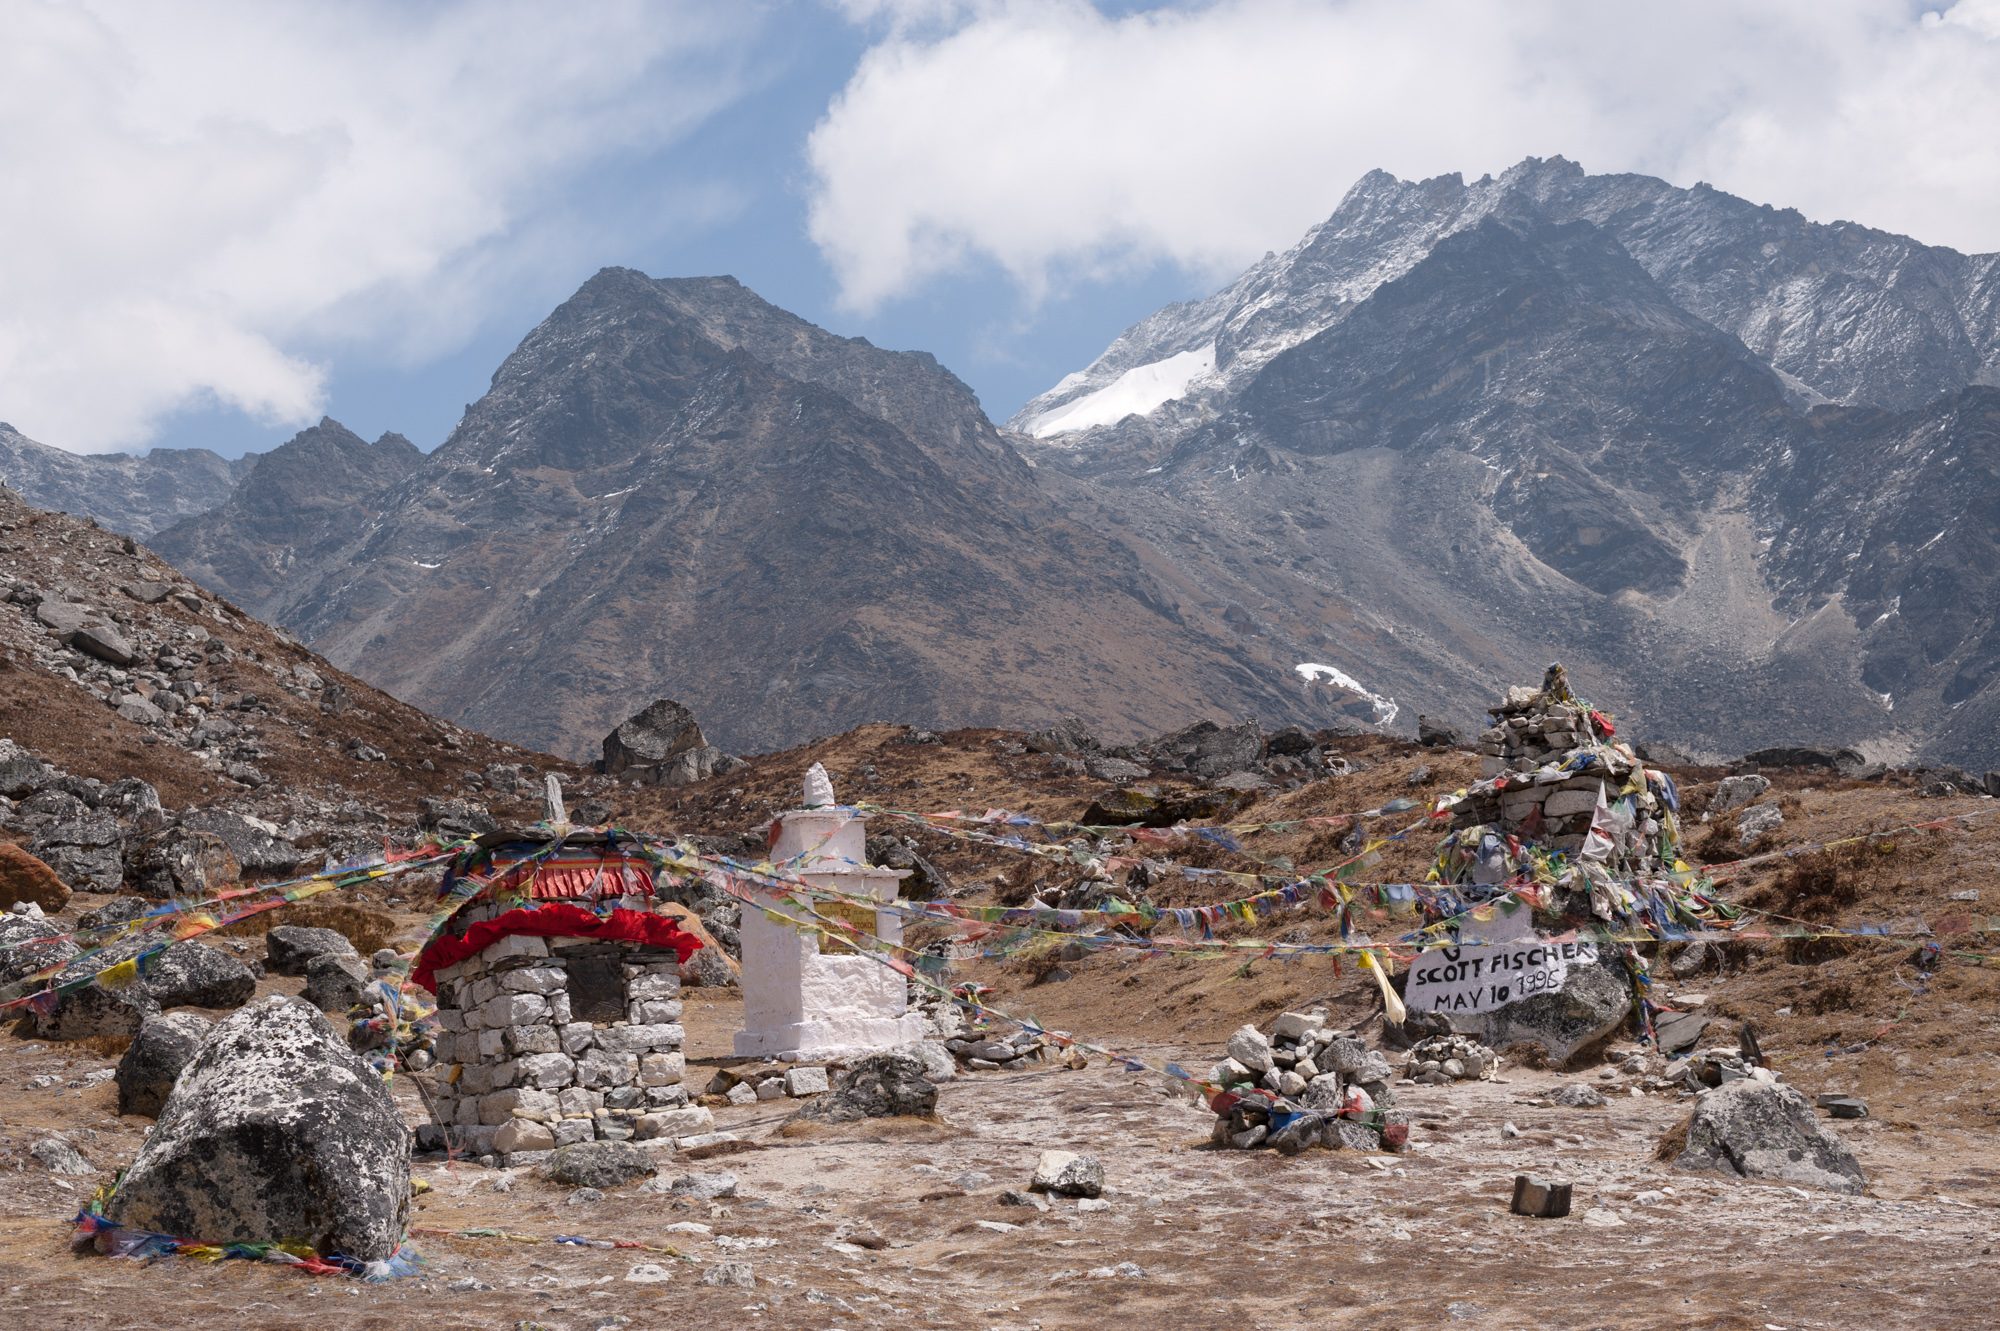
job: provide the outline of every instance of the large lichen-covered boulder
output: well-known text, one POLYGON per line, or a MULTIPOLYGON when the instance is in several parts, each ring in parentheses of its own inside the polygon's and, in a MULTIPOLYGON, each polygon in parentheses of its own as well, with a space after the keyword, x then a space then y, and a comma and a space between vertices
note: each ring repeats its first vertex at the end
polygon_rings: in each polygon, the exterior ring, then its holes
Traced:
POLYGON ((1678 1168, 1769 1180, 1848 1193, 1860 1193, 1865 1185, 1864 1174, 1852 1151, 1819 1120, 1805 1097, 1792 1087, 1746 1078, 1702 1094, 1685 1125, 1686 1145, 1674 1161, 1678 1168))
POLYGON ((361 1261, 384 1261, 394 1255, 406 1232, 410 1192, 408 1133, 387 1088, 313 1007, 298 999, 273 995, 240 1010, 218 1024, 180 1076, 145 1144, 106 1207, 106 1218, 118 1226, 217 1244, 291 1239, 361 1261))
POLYGON ((1532 1050, 1551 1068, 1570 1068, 1620 1030, 1631 1016, 1633 1003, 1630 973, 1621 957, 1606 951, 1597 963, 1570 967, 1562 990, 1531 996, 1489 1012, 1447 1014, 1453 1031, 1474 1037, 1489 1048, 1502 1052, 1532 1050))

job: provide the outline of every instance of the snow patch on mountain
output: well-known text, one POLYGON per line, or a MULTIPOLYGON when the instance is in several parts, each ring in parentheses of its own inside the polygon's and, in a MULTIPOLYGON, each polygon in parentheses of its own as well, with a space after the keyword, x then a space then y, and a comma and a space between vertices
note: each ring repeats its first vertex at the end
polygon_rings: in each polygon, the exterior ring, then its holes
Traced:
POLYGON ((1129 369, 1108 384, 1030 420, 1026 431, 1038 439, 1118 422, 1132 415, 1147 415, 1170 401, 1181 399, 1196 380, 1214 371, 1216 346, 1212 343, 1129 369))
POLYGON ((1294 668, 1309 688, 1316 682, 1323 680, 1339 688, 1357 695, 1374 707, 1376 724, 1385 725, 1392 724, 1401 709, 1393 698, 1372 692, 1351 676, 1334 666, 1322 663, 1298 663, 1294 668))

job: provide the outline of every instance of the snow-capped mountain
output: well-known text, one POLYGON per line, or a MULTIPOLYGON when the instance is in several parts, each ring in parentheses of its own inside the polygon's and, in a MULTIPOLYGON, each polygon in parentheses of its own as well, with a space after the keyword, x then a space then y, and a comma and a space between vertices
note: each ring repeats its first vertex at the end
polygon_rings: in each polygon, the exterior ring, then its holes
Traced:
POLYGON ((1592 175, 1559 157, 1527 160, 1502 174, 1467 184, 1456 174, 1410 183, 1376 170, 1357 183, 1330 217, 1283 255, 1269 255, 1210 298, 1168 306, 1120 335, 1095 362, 1024 405, 1009 428, 1073 447, 1088 444, 1077 435, 1139 414, 1168 429, 1198 421, 1274 356, 1342 320, 1381 285, 1406 273, 1442 239, 1497 214, 1529 211, 1550 222, 1587 221, 1609 233, 1685 310, 1738 337, 1804 400, 1907 408, 1967 383, 2000 383, 2000 255, 1966 255, 1851 223, 1813 224, 1794 210, 1757 205, 1701 185, 1686 189, 1640 175, 1592 175))
MULTIPOLYGON (((329 421, 257 461, 223 504, 156 537, 182 566, 391 692, 493 734, 574 753, 653 697, 688 701, 726 748, 775 747, 870 720, 1034 726, 1075 713, 1108 738, 1132 739, 1202 716, 1413 728, 1419 713, 1473 726, 1486 699, 1561 658, 1585 693, 1645 734, 1715 758, 1775 745, 1854 746, 1877 758, 2000 767, 2000 279, 1995 260, 1636 176, 1592 176, 1558 158, 1474 182, 1364 177, 1326 222, 1209 298, 1161 309, 998 430, 935 359, 830 334, 723 278, 656 279, 607 268, 526 337, 441 449, 422 457, 393 436, 370 446, 329 421)), ((91 464, 62 480, 86 504, 92 475, 125 476, 127 463, 91 464)), ((103 487, 104 513, 144 519, 122 480, 103 487)))
POLYGON ((1120 497, 1112 509, 1175 556, 1182 576, 1219 589, 1218 534, 1258 548, 1257 567, 1229 569, 1238 589, 1275 569, 1318 590, 1334 616, 1276 592, 1235 608, 1245 636, 1286 641, 1301 663, 1344 672, 1416 710, 1468 718, 1461 702, 1560 654, 1612 704, 1639 712, 1647 729, 1719 755, 1800 738, 1990 765, 2000 761, 1999 467, 2000 255, 1969 256, 1851 224, 1823 225, 1700 187, 1684 190, 1644 176, 1589 176, 1571 162, 1528 160, 1497 178, 1408 182, 1372 172, 1290 252, 1267 257, 1210 299, 1171 306, 1126 330, 1099 359, 1027 405, 1011 422, 1034 457, 1120 497))

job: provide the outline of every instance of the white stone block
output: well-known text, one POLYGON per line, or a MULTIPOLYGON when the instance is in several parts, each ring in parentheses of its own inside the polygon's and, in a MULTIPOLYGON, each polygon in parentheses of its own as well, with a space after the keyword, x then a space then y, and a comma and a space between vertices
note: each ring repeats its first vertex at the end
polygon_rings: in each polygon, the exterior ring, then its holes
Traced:
POLYGON ((556 1099, 551 1092, 529 1088, 514 1088, 483 1096, 479 1102, 479 1121, 483 1124, 497 1127, 512 1117, 547 1119, 556 1117, 556 1099))
POLYGON ((639 1081, 642 1086, 652 1087, 678 1084, 683 1080, 685 1072, 685 1057, 679 1053, 648 1053, 639 1058, 639 1081))
POLYGON ((664 971, 649 969, 635 973, 629 967, 626 988, 628 1000, 669 1000, 677 998, 680 992, 680 981, 676 971, 664 971))
POLYGON ((594 1121, 588 1117, 571 1117, 567 1116, 555 1121, 552 1126, 557 1146, 571 1145, 593 1140, 595 1136, 594 1121))
POLYGON ((555 1135, 549 1125, 515 1116, 499 1127, 494 1136, 493 1150, 505 1154, 524 1152, 553 1150, 557 1143, 555 1135))
POLYGON ((588 1118, 603 1107, 603 1093, 570 1086, 556 1093, 559 1112, 566 1117, 577 1117, 588 1118))
POLYGON ((633 1084, 638 1074, 638 1057, 628 1053, 616 1053, 600 1048, 588 1050, 576 1060, 577 1084, 587 1089, 605 1089, 633 1084))
POLYGON ((755 1089, 749 1082, 739 1082, 729 1088, 724 1097, 733 1104, 744 1105, 754 1103, 759 1099, 755 1089))
POLYGON ((504 1032, 499 1029, 483 1029, 478 1032, 478 1047, 479 1055, 482 1060, 494 1060, 504 1056, 504 1032))
POLYGON ((573 1057, 595 1046, 596 1028, 588 1023, 580 1022, 573 1022, 561 1026, 559 1030, 560 1047, 563 1052, 573 1057))
POLYGON ((706 1107, 690 1106, 685 1108, 661 1110, 643 1115, 635 1123, 635 1136, 640 1140, 652 1140, 664 1137, 680 1137, 712 1131, 714 1127, 713 1115, 706 1107))
POLYGON ((681 1020, 684 1005, 678 1000, 656 999, 635 1001, 629 1004, 627 1011, 627 1022, 636 1025, 677 1023, 681 1020))
POLYGON ((501 972, 497 977, 501 989, 506 992, 529 993, 548 995, 566 989, 567 975, 561 968, 543 967, 522 967, 501 972))
POLYGON ((788 1069, 784 1079, 784 1090, 789 1097, 804 1097, 825 1093, 831 1088, 827 1068, 810 1066, 788 1069))
POLYGON ((1551 794, 1542 806, 1545 817, 1557 818, 1595 811, 1598 797, 1596 790, 1586 791, 1563 789, 1551 794))
POLYGON ((546 1089, 555 1089, 568 1086, 575 1079, 576 1065, 569 1057, 559 1053, 548 1052, 528 1055, 514 1060, 515 1082, 524 1086, 546 1089))
POLYGON ((464 1014, 456 1008, 440 1007, 435 1014, 435 1019, 439 1027, 443 1030, 455 1033, 465 1028, 464 1014))
POLYGON ((723 1131, 717 1131, 696 1134, 672 1139, 675 1149, 682 1152, 737 1141, 738 1137, 734 1133, 723 1131))
POLYGON ((463 987, 461 1007, 468 1009, 482 1006, 500 993, 497 981, 490 977, 482 977, 463 987))
POLYGON ((572 1012, 568 994, 566 990, 548 995, 549 1020, 558 1026, 572 1023, 572 1012))
POLYGON ((492 1080, 492 1065, 481 1063, 468 1063, 462 1067, 456 1087, 461 1096, 478 1097, 497 1089, 492 1080))
POLYGON ((1273 1026, 1272 1039, 1296 1043, 1312 1031, 1325 1027, 1328 1015, 1324 1012, 1301 1013, 1288 1011, 1280 1014, 1273 1026))
POLYGON ((543 957, 550 955, 547 940, 537 936, 522 934, 513 934, 502 938, 489 946, 480 953, 480 957, 488 963, 496 961, 520 957, 543 957))
POLYGON ((616 1053, 635 1053, 676 1050, 681 1046, 684 1034, 682 1027, 676 1024, 661 1023, 644 1025, 616 1025, 598 1028, 597 1043, 599 1048, 616 1053))
POLYGON ((480 1010, 486 1026, 493 1028, 533 1025, 546 1021, 549 1017, 549 1006, 547 1000, 536 994, 501 994, 483 1004, 480 1010))
POLYGON ((507 1027, 503 1033, 507 1052, 517 1055, 555 1053, 561 1048, 560 1035, 553 1026, 537 1025, 507 1027))

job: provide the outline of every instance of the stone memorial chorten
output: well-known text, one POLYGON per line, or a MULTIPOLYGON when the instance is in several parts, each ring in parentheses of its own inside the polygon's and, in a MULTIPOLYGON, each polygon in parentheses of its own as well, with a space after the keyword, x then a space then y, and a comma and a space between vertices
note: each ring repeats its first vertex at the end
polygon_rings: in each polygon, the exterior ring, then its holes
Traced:
MULTIPOLYGON (((744 1025, 733 1041, 737 1056, 789 1060, 837 1059, 909 1044, 922 1038, 923 1018, 908 1011, 905 977, 874 958, 858 954, 822 930, 801 927, 776 916, 804 919, 803 908, 764 888, 754 888, 739 922, 744 1025)), ((773 827, 770 858, 787 874, 850 899, 814 901, 816 911, 893 945, 902 941, 902 918, 897 912, 873 908, 865 902, 895 903, 898 882, 908 874, 867 864, 865 820, 854 811, 837 805, 825 768, 815 763, 805 777, 802 807, 781 815, 773 827)))

